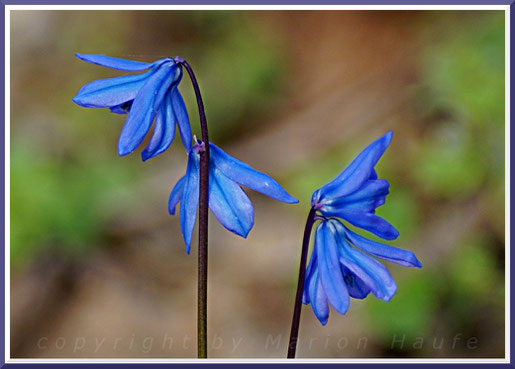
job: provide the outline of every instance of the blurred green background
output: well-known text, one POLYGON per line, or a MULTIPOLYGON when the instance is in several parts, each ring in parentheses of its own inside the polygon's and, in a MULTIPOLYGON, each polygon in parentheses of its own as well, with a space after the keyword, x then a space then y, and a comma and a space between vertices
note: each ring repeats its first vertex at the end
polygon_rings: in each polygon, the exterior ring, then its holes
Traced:
MULTIPOLYGON (((363 147, 389 130, 396 132, 390 147, 377 166, 378 174, 391 182, 391 193, 378 212, 396 226, 402 235, 391 244, 414 251, 425 267, 419 270, 387 265, 398 283, 398 293, 389 304, 375 299, 354 300, 345 317, 332 312, 327 326, 321 327, 310 308, 303 308, 298 357, 504 357, 505 329, 505 232, 504 11, 12 11, 11 20, 11 356, 15 357, 196 357, 196 247, 186 256, 177 218, 167 215, 168 194, 185 169, 185 155, 177 139, 168 152, 143 164, 138 152, 120 159, 115 148, 125 117, 100 109, 83 109, 70 100, 84 83, 124 73, 80 62, 74 52, 102 54, 145 61, 180 54, 195 68, 204 97, 212 140, 232 155, 277 178, 301 203, 289 206, 248 191, 256 211, 256 223, 246 241, 225 230, 211 216, 209 288, 209 352, 211 357, 285 357, 302 234, 312 192, 338 174, 363 147)), ((192 89, 187 78, 181 85, 196 134, 199 130, 192 89)))

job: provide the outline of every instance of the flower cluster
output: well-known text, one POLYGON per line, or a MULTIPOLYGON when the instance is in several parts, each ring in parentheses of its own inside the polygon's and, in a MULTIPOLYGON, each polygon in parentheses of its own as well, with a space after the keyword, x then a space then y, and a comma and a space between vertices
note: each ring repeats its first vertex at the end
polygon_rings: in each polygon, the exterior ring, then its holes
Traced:
MULTIPOLYGON (((254 210, 252 204, 240 185, 247 187, 279 201, 292 204, 299 202, 284 190, 273 178, 252 168, 246 164, 232 157, 210 142, 209 185, 209 207, 213 212, 220 223, 228 230, 240 236, 246 238, 254 223, 254 210)), ((199 198, 199 155, 205 148, 204 143, 195 139, 196 142, 190 151, 186 173, 177 183, 171 193, 169 200, 169 214, 175 214, 175 207, 180 201, 181 223, 181 228, 187 251, 189 253, 193 229, 196 217, 196 209, 199 198)))
POLYGON ((309 264, 306 270, 303 299, 304 304, 311 304, 315 314, 323 326, 327 323, 329 312, 329 304, 342 315, 347 312, 351 298, 363 299, 371 292, 377 298, 388 301, 393 297, 397 289, 396 284, 388 270, 371 255, 404 266, 421 268, 421 264, 412 252, 387 245, 362 237, 351 230, 335 217, 341 218, 354 226, 370 232, 383 239, 390 240, 396 239, 400 233, 389 223, 375 214, 375 209, 385 203, 385 199, 389 192, 389 182, 383 179, 379 179, 374 168, 393 138, 391 131, 371 144, 357 156, 347 168, 333 180, 321 188, 315 191, 312 197, 312 207, 318 211, 321 222, 315 232, 315 244, 309 264))
MULTIPOLYGON (((178 59, 164 58, 151 63, 146 63, 98 55, 89 55, 75 54, 79 58, 90 63, 126 71, 148 71, 144 73, 94 81, 81 88, 72 101, 83 107, 108 108, 114 113, 129 114, 119 140, 118 150, 120 155, 129 154, 139 146, 154 122, 153 134, 147 146, 141 153, 144 161, 165 151, 174 140, 176 122, 188 157, 187 173, 177 183, 171 193, 169 201, 169 211, 173 216, 176 205, 180 202, 181 228, 187 251, 189 253, 199 198, 199 155, 205 148, 204 143, 195 139, 195 145, 191 145, 191 129, 187 111, 178 87, 182 77, 182 67, 178 59)), ((295 204, 298 200, 289 195, 275 180, 230 156, 210 142, 209 185, 208 205, 223 226, 235 234, 246 237, 253 226, 254 220, 253 206, 240 185, 253 189, 279 201, 295 204)))
POLYGON ((187 111, 182 97, 179 91, 178 86, 182 78, 182 66, 178 64, 171 58, 164 58, 151 63, 147 63, 98 55, 91 55, 75 54, 78 58, 90 63, 125 71, 148 71, 142 74, 130 75, 94 81, 82 87, 73 99, 75 103, 83 107, 102 108, 109 108, 113 113, 129 114, 119 139, 118 152, 120 156, 126 155, 134 151, 141 143, 149 131, 155 119, 153 134, 147 146, 141 154, 144 161, 163 153, 171 144, 175 135, 175 124, 177 123, 183 144, 188 152, 191 147, 191 129, 187 111))

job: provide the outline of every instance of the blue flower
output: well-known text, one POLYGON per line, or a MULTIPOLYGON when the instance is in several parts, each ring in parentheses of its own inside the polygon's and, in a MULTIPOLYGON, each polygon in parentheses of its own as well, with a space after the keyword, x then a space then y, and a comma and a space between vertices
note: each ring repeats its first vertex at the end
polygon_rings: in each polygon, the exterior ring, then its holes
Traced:
POLYGON ((356 227, 362 228, 386 240, 392 240, 397 238, 400 233, 389 223, 375 214, 375 209, 385 203, 385 199, 389 192, 389 182, 383 179, 378 179, 374 167, 390 143, 394 132, 390 132, 371 144, 360 153, 345 170, 330 182, 314 192, 312 198, 312 207, 319 211, 322 215, 340 217, 356 227))
POLYGON ((141 154, 144 161, 164 152, 171 144, 175 135, 175 122, 177 122, 183 143, 188 153, 191 148, 191 130, 187 111, 182 96, 177 88, 182 78, 182 67, 171 58, 164 58, 151 63, 147 63, 110 57, 101 55, 85 55, 76 53, 77 58, 90 63, 125 71, 148 71, 142 74, 130 75, 94 81, 82 87, 73 99, 75 103, 83 107, 108 108, 116 114, 129 114, 119 139, 118 152, 120 156, 126 155, 134 151, 141 143, 149 131, 155 119, 153 134, 147 146, 141 154))
POLYGON ((303 298, 303 304, 311 304, 315 314, 323 326, 327 323, 329 312, 329 303, 339 313, 346 314, 350 303, 350 297, 363 299, 371 292, 377 298, 388 301, 393 297, 397 289, 396 284, 388 270, 373 257, 380 258, 407 267, 421 267, 422 265, 411 251, 400 249, 368 239, 353 232, 335 217, 340 217, 356 227, 362 228, 384 239, 390 240, 398 237, 398 231, 386 221, 375 214, 375 209, 384 204, 385 198, 389 192, 389 183, 383 179, 378 179, 374 167, 390 143, 392 136, 392 131, 371 144, 338 176, 313 194, 312 205, 321 215, 317 217, 321 222, 315 232, 315 243, 309 264, 306 270, 303 298))
MULTIPOLYGON (((282 202, 289 203, 298 203, 297 199, 288 194, 276 181, 266 174, 257 171, 246 164, 230 156, 214 144, 210 143, 209 182, 209 207, 213 212, 220 223, 228 230, 240 236, 246 238, 254 223, 254 210, 252 204, 240 185, 247 187, 282 202)), ((180 220, 183 237, 186 244, 186 250, 189 254, 199 197, 199 171, 200 157, 199 153, 205 149, 204 142, 197 141, 189 153, 186 173, 177 183, 170 194, 169 203, 169 211, 171 215, 175 215, 175 207, 180 201, 180 220)))

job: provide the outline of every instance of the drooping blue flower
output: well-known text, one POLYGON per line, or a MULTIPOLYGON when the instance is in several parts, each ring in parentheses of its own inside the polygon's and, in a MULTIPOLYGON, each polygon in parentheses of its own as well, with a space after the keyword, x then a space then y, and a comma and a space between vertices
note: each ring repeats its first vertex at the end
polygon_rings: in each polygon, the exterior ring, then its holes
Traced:
POLYGON ((346 314, 350 303, 350 297, 363 299, 371 292, 377 298, 388 301, 393 297, 397 289, 396 284, 388 270, 373 257, 380 258, 407 267, 422 267, 413 252, 397 248, 368 239, 353 232, 335 217, 341 218, 355 226, 366 230, 384 239, 390 240, 398 237, 398 231, 390 224, 375 214, 375 209, 385 203, 385 199, 389 191, 389 183, 383 179, 378 179, 374 167, 390 143, 392 136, 391 131, 364 149, 345 170, 332 181, 313 193, 312 207, 318 211, 321 222, 315 232, 315 242, 310 261, 306 270, 303 298, 303 304, 311 304, 315 315, 324 326, 327 322, 329 314, 329 304, 339 313, 346 314))
POLYGON ((191 148, 191 130, 188 114, 182 97, 179 91, 178 86, 182 78, 182 66, 170 58, 164 58, 151 63, 147 63, 98 55, 86 55, 76 53, 78 58, 87 62, 115 69, 127 71, 148 71, 142 74, 130 75, 94 81, 82 87, 72 101, 83 107, 106 108, 117 114, 129 114, 119 139, 118 152, 120 156, 126 155, 134 151, 141 143, 149 131, 154 121, 153 134, 147 146, 141 154, 144 161, 156 156, 165 151, 173 141, 175 134, 175 123, 177 122, 182 141, 188 153, 191 148))
POLYGON ((343 172, 330 182, 314 192, 312 198, 312 207, 319 211, 322 215, 342 218, 354 226, 364 229, 386 240, 392 240, 397 238, 399 234, 397 230, 385 220, 375 214, 375 209, 384 204, 385 199, 389 192, 389 182, 383 179, 378 179, 374 167, 390 143, 394 132, 389 132, 382 137, 372 143, 359 154, 343 172))
MULTIPOLYGON (((208 197, 209 207, 213 212, 220 223, 228 230, 240 236, 246 238, 254 223, 254 210, 251 202, 240 186, 244 186, 282 202, 289 203, 298 203, 297 199, 288 194, 273 178, 252 168, 246 164, 232 157, 210 142, 209 183, 209 193, 208 197)), ((187 253, 189 253, 199 198, 199 177, 200 153, 205 147, 203 142, 197 141, 189 152, 186 174, 178 181, 171 192, 169 200, 169 211, 171 215, 175 215, 175 207, 180 201, 180 222, 187 253)))

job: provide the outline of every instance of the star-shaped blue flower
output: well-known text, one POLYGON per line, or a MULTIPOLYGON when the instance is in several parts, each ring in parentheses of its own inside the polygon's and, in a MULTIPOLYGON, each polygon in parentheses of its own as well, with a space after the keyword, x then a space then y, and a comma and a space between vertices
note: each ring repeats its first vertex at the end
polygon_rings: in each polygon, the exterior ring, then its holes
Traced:
POLYGON ((98 55, 85 55, 76 53, 78 58, 87 62, 115 69, 127 71, 148 71, 142 74, 130 75, 94 81, 82 87, 72 100, 80 106, 98 108, 109 108, 112 112, 120 114, 129 114, 119 139, 118 152, 121 156, 131 153, 140 145, 155 120, 153 134, 147 146, 141 154, 144 161, 164 152, 171 144, 175 135, 175 123, 177 123, 184 146, 189 153, 191 146, 191 130, 187 111, 182 96, 177 88, 182 78, 182 66, 178 64, 171 58, 164 58, 151 63, 147 63, 98 55))
MULTIPOLYGON (((213 212, 220 223, 228 230, 240 236, 246 238, 254 223, 254 210, 252 204, 240 185, 247 187, 282 202, 289 203, 297 203, 298 201, 284 190, 273 178, 252 168, 246 164, 232 157, 210 142, 209 183, 209 207, 213 212)), ((203 142, 197 141, 190 151, 186 173, 177 183, 170 194, 169 203, 169 211, 171 215, 175 215, 175 207, 180 201, 180 220, 183 237, 186 244, 186 250, 189 254, 199 197, 199 172, 200 152, 206 149, 203 142)))
POLYGON ((342 315, 347 312, 350 302, 350 297, 363 299, 371 292, 377 298, 388 301, 393 297, 397 289, 396 284, 388 270, 373 257, 380 258, 404 266, 421 268, 421 264, 412 252, 387 245, 368 239, 353 232, 335 217, 341 218, 353 225, 366 230, 384 239, 391 240, 397 238, 399 233, 393 226, 375 214, 375 209, 385 203, 385 199, 389 192, 389 182, 383 179, 378 179, 374 167, 392 140, 391 131, 364 149, 345 170, 332 181, 313 193, 312 206, 322 215, 318 217, 321 221, 315 232, 315 243, 310 262, 306 270, 303 299, 304 304, 311 304, 315 314, 323 326, 327 323, 329 312, 329 304, 342 315))

